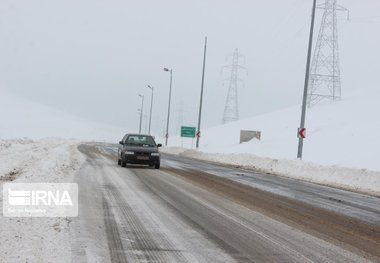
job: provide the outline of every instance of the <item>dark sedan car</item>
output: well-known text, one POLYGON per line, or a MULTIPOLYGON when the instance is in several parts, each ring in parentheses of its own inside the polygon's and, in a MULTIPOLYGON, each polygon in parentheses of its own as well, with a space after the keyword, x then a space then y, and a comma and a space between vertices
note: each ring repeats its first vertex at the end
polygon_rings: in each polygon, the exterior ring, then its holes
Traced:
POLYGON ((126 134, 123 138, 119 143, 120 145, 118 151, 118 164, 125 168, 129 164, 146 164, 157 169, 161 168, 160 167, 160 154, 157 148, 162 146, 161 144, 157 144, 152 136, 148 135, 134 134, 126 134))

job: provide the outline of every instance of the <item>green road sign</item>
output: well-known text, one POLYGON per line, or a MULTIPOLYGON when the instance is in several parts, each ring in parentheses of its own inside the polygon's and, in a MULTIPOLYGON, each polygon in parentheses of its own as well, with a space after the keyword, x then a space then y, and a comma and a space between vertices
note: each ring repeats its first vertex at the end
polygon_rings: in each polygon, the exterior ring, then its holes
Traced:
POLYGON ((181 126, 181 137, 194 138, 195 138, 196 134, 196 129, 195 127, 191 127, 181 126))

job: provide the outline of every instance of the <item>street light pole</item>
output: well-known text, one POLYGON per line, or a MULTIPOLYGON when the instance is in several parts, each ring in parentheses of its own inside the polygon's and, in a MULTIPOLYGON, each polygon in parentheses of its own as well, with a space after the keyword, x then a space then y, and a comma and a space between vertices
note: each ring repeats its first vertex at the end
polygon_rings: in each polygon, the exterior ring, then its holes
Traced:
POLYGON ((148 85, 148 88, 151 89, 151 101, 150 110, 149 125, 148 134, 151 134, 151 126, 152 112, 153 100, 154 92, 154 88, 152 86, 148 85))
POLYGON ((142 101, 140 111, 140 117, 139 130, 139 134, 141 134, 142 124, 143 111, 144 101, 144 95, 139 94, 139 97, 143 98, 142 99, 142 101))
POLYGON ((170 112, 171 100, 172 82, 172 69, 164 68, 164 72, 165 71, 170 73, 170 83, 169 94, 168 109, 167 120, 166 127, 166 131, 165 138, 166 136, 165 145, 166 147, 168 144, 169 130, 170 112))
POLYGON ((144 133, 147 134, 148 124, 148 117, 145 113, 144 118, 144 133))
POLYGON ((197 150, 199 147, 200 134, 201 126, 201 115, 202 111, 203 95, 204 86, 205 68, 206 58, 207 40, 207 36, 205 37, 204 54, 203 63, 202 78, 201 87, 200 104, 199 108, 198 125, 197 134, 196 145, 197 150))
MULTIPOLYGON (((313 0, 313 7, 312 11, 311 22, 309 40, 308 50, 307 61, 305 77, 304 88, 301 117, 300 128, 301 129, 305 128, 306 109, 307 99, 309 81, 310 69, 311 59, 312 47, 313 39, 314 27, 316 8, 316 0, 313 0)), ((303 147, 303 140, 304 140, 301 136, 297 136, 299 137, 298 149, 297 158, 302 159, 303 147)))

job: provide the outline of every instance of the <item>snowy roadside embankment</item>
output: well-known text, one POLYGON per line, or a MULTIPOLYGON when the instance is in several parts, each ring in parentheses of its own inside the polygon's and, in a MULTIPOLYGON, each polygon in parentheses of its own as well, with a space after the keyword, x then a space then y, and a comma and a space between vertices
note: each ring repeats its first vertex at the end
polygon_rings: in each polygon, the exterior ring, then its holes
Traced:
MULTIPOLYGON (((84 160, 84 156, 77 150, 78 141, 70 140, 48 138, 39 140, 22 139, 8 140, 0 140, 0 207, 2 207, 2 185, 9 182, 20 183, 68 183, 73 182, 74 175, 84 160)), ((71 262, 70 234, 69 230, 71 220, 68 218, 29 218, 3 217, 1 212, 0 223, 0 262, 71 262)))
MULTIPOLYGON (((307 110, 307 120, 306 124, 307 132, 303 150, 303 161, 325 166, 337 166, 359 169, 366 169, 380 172, 380 141, 376 132, 380 127, 380 122, 378 116, 380 109, 379 96, 378 92, 370 92, 364 88, 359 91, 345 94, 344 100, 331 102, 325 101, 307 110)), ((249 118, 213 127, 203 129, 201 134, 200 147, 203 153, 247 154, 274 159, 284 159, 291 160, 296 157, 298 142, 297 134, 301 106, 300 105, 262 114, 249 118), (261 131, 261 140, 252 139, 250 142, 240 143, 240 130, 261 131)), ((186 148, 192 148, 192 140, 173 135, 169 140, 169 146, 182 146, 186 148)))
POLYGON ((69 182, 73 173, 79 166, 83 159, 82 154, 76 149, 79 142, 75 140, 70 140, 51 138, 35 140, 25 138, 21 139, 0 140, 0 183, 14 181, 19 183, 24 182, 44 183, 45 182, 69 182))
POLYGON ((380 172, 372 171, 364 169, 347 168, 339 166, 325 166, 299 160, 274 159, 256 156, 252 154, 229 154, 207 153, 194 150, 190 150, 178 147, 162 148, 162 152, 170 154, 174 154, 206 161, 234 166, 245 169, 256 170, 263 172, 311 182, 345 189, 380 196, 380 172))

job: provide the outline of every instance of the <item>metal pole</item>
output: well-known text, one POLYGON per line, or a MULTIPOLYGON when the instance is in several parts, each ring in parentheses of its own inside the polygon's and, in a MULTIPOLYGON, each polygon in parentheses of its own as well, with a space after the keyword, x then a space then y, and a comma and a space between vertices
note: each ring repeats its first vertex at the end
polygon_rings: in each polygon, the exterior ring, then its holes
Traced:
POLYGON ((151 134, 151 126, 152 112, 153 100, 154 92, 154 88, 149 85, 148 84, 148 88, 150 88, 152 90, 151 97, 150 113, 149 121, 149 125, 148 134, 151 134))
MULTIPOLYGON (((308 50, 307 61, 305 77, 304 89, 302 107, 302 112, 301 117, 300 128, 305 128, 306 109, 307 99, 309 80, 310 70, 311 58, 313 39, 314 27, 316 8, 316 0, 313 0, 313 7, 312 11, 311 22, 309 40, 308 50)), ((302 159, 303 145, 303 139, 299 135, 298 151, 297 158, 302 159)))
POLYGON ((198 133, 200 133, 201 125, 201 115, 202 111, 203 95, 204 85, 205 67, 206 59, 207 41, 207 36, 205 37, 204 54, 203 63, 202 78, 201 87, 200 104, 199 108, 198 125, 196 145, 197 150, 199 147, 199 142, 200 136, 198 136, 198 133))
POLYGON ((166 147, 168 144, 169 130, 170 114, 171 99, 172 83, 172 69, 163 68, 165 69, 163 70, 170 72, 170 80, 169 97, 168 108, 167 121, 166 132, 165 136, 166 138, 165 143, 166 147))
POLYGON ((145 124, 144 122, 145 129, 144 127, 144 133, 147 134, 148 124, 148 119, 147 115, 144 115, 144 120, 145 124))
POLYGON ((139 134, 141 134, 142 124, 143 110, 144 100, 144 96, 140 94, 138 95, 142 98, 142 102, 140 110, 140 119, 139 130, 139 134))

